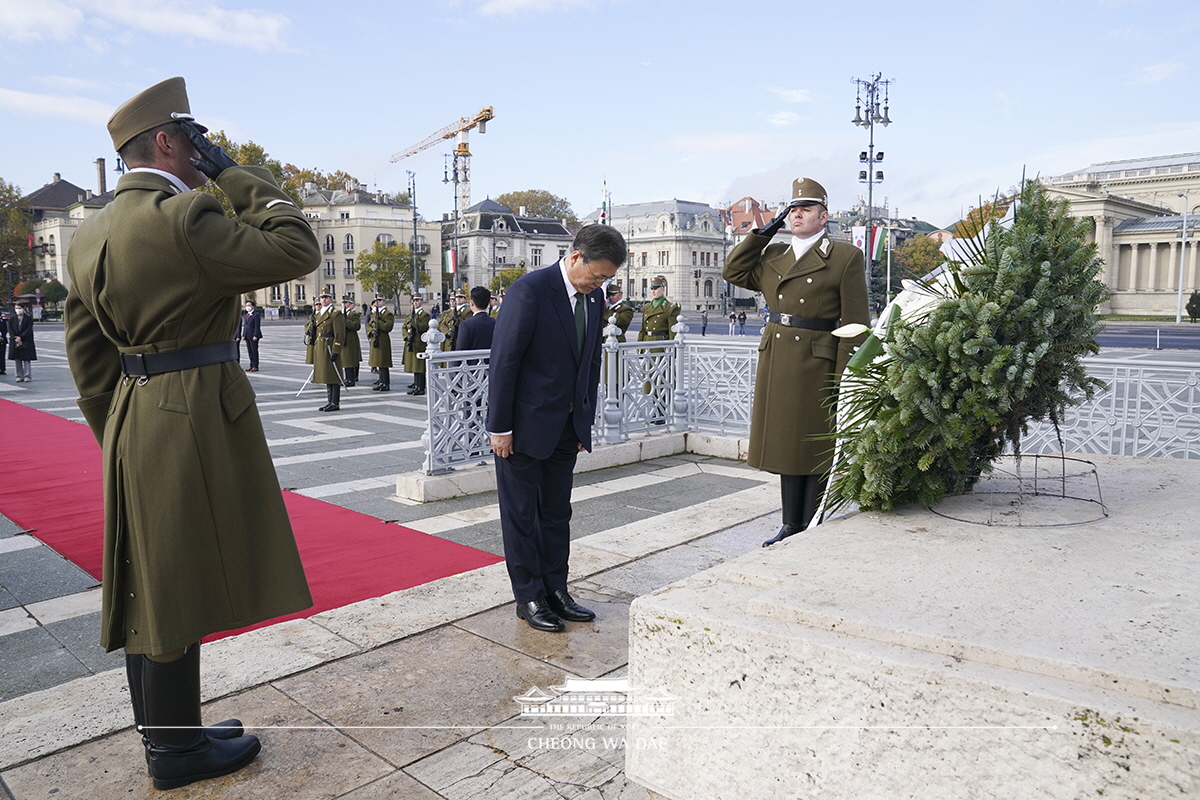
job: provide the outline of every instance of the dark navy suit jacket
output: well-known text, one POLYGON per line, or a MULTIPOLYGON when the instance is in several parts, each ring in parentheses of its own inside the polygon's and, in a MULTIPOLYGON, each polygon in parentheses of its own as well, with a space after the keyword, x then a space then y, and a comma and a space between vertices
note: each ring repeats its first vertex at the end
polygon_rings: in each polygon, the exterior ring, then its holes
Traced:
POLYGON ((487 430, 498 434, 512 430, 514 451, 539 459, 547 459, 556 447, 571 411, 577 440, 590 452, 601 363, 601 331, 605 297, 600 287, 582 298, 587 310, 586 333, 582 353, 578 352, 575 320, 558 262, 550 266, 524 275, 509 288, 494 330, 489 371, 489 402, 487 430))
POLYGON ((455 350, 476 350, 489 349, 492 345, 495 322, 486 312, 479 312, 460 323, 455 344, 455 350))
POLYGON ((237 337, 246 339, 257 338, 262 339, 261 328, 261 319, 256 311, 242 314, 237 337))

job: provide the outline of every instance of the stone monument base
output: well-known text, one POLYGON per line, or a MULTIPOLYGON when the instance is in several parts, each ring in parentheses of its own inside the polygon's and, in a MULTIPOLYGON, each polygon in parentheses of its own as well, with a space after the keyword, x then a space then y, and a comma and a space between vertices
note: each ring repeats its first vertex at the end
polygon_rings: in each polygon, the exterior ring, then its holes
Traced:
POLYGON ((630 685, 670 699, 672 715, 629 717, 629 739, 648 743, 627 751, 627 776, 665 798, 1072 798, 1178 798, 1200 796, 1200 519, 1196 509, 1200 462, 1087 455, 1098 467, 1109 517, 1078 526, 997 528, 958 522, 917 507, 840 519, 639 598, 632 605, 630 628, 630 685))

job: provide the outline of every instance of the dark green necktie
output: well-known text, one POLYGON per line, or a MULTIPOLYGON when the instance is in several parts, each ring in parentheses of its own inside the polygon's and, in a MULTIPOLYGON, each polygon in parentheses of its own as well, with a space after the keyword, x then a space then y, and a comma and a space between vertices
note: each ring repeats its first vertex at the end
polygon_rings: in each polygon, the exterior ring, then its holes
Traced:
POLYGON ((575 294, 576 301, 574 310, 578 349, 582 353, 585 338, 586 320, 585 297, 583 293, 577 292, 575 294))

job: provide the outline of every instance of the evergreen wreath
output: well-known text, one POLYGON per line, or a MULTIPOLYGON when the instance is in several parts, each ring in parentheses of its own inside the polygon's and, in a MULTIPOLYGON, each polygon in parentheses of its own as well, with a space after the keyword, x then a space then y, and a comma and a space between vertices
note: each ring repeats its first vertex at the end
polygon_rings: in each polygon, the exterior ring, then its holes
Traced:
POLYGON ((842 378, 835 432, 840 447, 826 501, 831 510, 856 502, 861 508, 887 510, 912 501, 935 506, 946 494, 968 492, 1010 444, 1019 464, 1021 439, 1031 421, 1049 421, 1057 427, 1065 409, 1091 398, 1105 383, 1086 374, 1082 357, 1099 352, 1096 308, 1109 294, 1098 276, 1103 266, 1095 244, 1087 242, 1091 221, 1069 217, 1067 200, 1052 201, 1037 180, 1022 180, 1011 226, 992 222, 974 236, 959 240, 967 256, 946 264, 934 281, 928 275, 921 288, 935 298, 923 309, 903 316, 896 307, 881 341, 872 336, 842 378))

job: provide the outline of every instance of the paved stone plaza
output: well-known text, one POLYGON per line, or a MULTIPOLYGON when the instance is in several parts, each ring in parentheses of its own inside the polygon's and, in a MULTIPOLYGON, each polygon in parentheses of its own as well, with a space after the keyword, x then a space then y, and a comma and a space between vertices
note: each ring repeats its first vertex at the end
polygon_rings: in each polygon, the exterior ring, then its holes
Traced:
MULTIPOLYGON (((638 798, 646 794, 624 780, 624 717, 568 718, 564 727, 522 717, 515 696, 575 679, 617 678, 625 673, 629 603, 635 597, 754 549, 778 527, 775 479, 732 461, 686 454, 576 476, 572 592, 599 612, 595 624, 570 624, 566 635, 537 633, 515 618, 502 564, 207 645, 204 656, 206 719, 238 715, 264 740, 263 754, 238 774, 175 791, 185 797, 412 798, 527 797, 638 798)), ((122 653, 104 654, 96 644, 100 593, 94 579, 6 520, 0 520, 0 732, 6 743, 0 763, 2 785, 12 798, 153 796, 126 697, 122 653)), ((396 373, 391 394, 371 393, 365 366, 360 386, 344 391, 341 413, 320 414, 324 390, 310 385, 297 397, 308 373, 298 323, 269 323, 264 330, 260 372, 251 376, 282 487, 492 553, 502 553, 495 492, 422 505, 397 500, 395 476, 419 468, 425 399, 405 396, 403 374, 396 373)), ((61 324, 37 328, 38 357, 30 384, 0 377, 0 397, 81 422, 63 350, 61 324)), ((35 432, 6 432, 25 446, 37 446, 35 432)))

